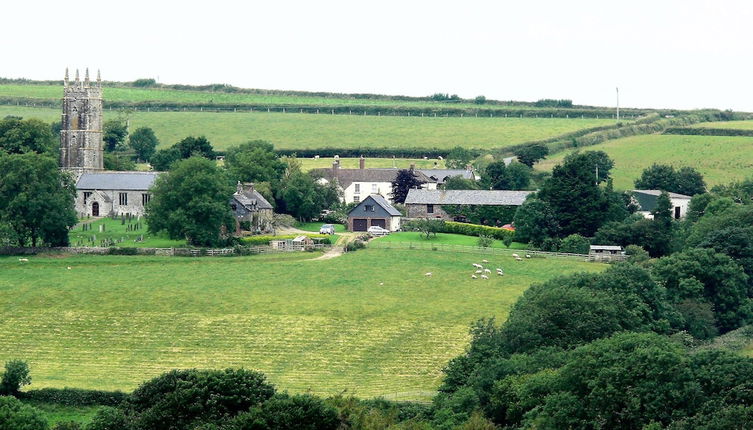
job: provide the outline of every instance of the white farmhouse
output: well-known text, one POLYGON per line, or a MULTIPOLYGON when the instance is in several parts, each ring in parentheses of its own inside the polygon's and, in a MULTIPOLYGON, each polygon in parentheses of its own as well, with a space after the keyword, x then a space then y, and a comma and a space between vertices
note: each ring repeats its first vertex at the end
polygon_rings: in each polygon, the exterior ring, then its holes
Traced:
MULTIPOLYGON (((632 190, 632 194, 633 202, 639 207, 638 212, 645 217, 650 219, 654 218, 651 212, 656 208, 658 198, 662 191, 660 190, 632 190)), ((691 196, 668 192, 671 203, 672 211, 672 215, 674 219, 680 219, 685 217, 687 213, 691 196)))

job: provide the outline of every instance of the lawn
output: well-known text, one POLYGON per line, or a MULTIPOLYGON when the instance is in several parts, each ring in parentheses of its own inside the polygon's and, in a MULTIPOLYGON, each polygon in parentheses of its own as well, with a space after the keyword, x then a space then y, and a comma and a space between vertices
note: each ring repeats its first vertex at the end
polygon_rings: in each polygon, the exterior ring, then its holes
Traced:
MULTIPOLYGON (((428 239, 420 232, 397 232, 375 240, 383 243, 402 242, 415 243, 420 245, 429 244, 456 245, 477 247, 478 237, 456 234, 440 233, 428 239)), ((527 249, 527 244, 523 243, 513 242, 509 249, 527 249)), ((497 248, 506 249, 502 241, 496 240, 492 244, 492 248, 497 248)))
MULTIPOLYGON (((502 322, 514 302, 530 284, 577 271, 600 271, 606 266, 573 260, 533 259, 505 265, 506 275, 485 281, 470 279, 476 256, 431 251, 366 249, 328 260, 315 260, 306 252, 231 258, 196 258, 129 256, 39 256, 22 263, 15 257, 0 257, 0 362, 15 358, 28 360, 34 380, 30 388, 59 387, 132 390, 141 382, 173 368, 205 368, 244 367, 263 371, 280 389, 328 395, 346 390, 362 397, 400 393, 410 399, 437 388, 443 366, 467 347, 469 325, 478 318, 494 316, 502 322)), ((491 266, 503 264, 494 257, 489 257, 491 266)))
MULTIPOLYGON (((449 149, 456 146, 481 149, 501 148, 530 141, 549 138, 585 128, 610 124, 615 121, 606 119, 520 118, 423 118, 417 117, 308 114, 286 113, 246 113, 178 112, 136 112, 130 115, 130 129, 144 126, 152 128, 161 142, 160 147, 170 146, 187 136, 205 135, 212 143, 215 149, 220 150, 255 139, 267 140, 280 149, 353 148, 377 147, 382 148, 432 148, 449 149)), ((10 115, 39 118, 48 121, 60 120, 60 111, 56 109, 0 106, 0 118, 10 115)), ((104 111, 105 120, 116 118, 118 114, 114 111, 104 111)))
MULTIPOLYGON (((640 177, 642 170, 654 163, 670 164, 677 168, 687 166, 696 168, 703 174, 708 186, 723 184, 753 176, 753 137, 684 136, 680 135, 641 135, 611 141, 601 144, 582 148, 583 151, 592 150, 603 150, 616 162, 612 173, 615 189, 633 189, 633 181, 640 177)), ((551 170, 554 165, 561 163, 563 158, 574 150, 568 150, 557 154, 537 164, 535 169, 544 170, 551 170)))
MULTIPOLYGON (((413 164, 419 169, 445 168, 444 160, 434 159, 435 158, 423 159, 389 158, 372 158, 366 157, 365 162, 365 168, 390 168, 407 169, 413 164)), ((331 168, 334 160, 332 157, 320 157, 319 159, 309 158, 298 158, 304 171, 307 171, 318 168, 331 168)), ((359 158, 344 158, 340 157, 340 167, 351 169, 359 168, 359 158)))
MULTIPOLYGON (((322 222, 300 222, 295 225, 295 228, 306 231, 318 233, 321 226, 327 223, 322 222)), ((346 231, 345 225, 341 224, 333 224, 335 228, 335 233, 341 233, 346 231)))
POLYGON ((690 127, 701 128, 708 128, 731 129, 736 129, 749 130, 753 129, 753 120, 742 120, 738 121, 721 121, 698 123, 693 125, 690 127))
POLYGON ((126 220, 125 225, 120 219, 104 218, 89 222, 91 230, 84 231, 82 226, 79 225, 69 232, 69 239, 71 246, 101 246, 104 240, 116 242, 111 246, 132 247, 164 248, 177 247, 187 247, 186 240, 172 240, 164 232, 156 235, 148 232, 146 223, 144 219, 138 220, 134 218, 130 222, 126 220), (141 223, 141 228, 137 230, 128 231, 129 227, 133 229, 137 223, 141 223), (99 232, 100 224, 105 226, 105 232, 99 232), (142 241, 136 240, 143 237, 142 241))

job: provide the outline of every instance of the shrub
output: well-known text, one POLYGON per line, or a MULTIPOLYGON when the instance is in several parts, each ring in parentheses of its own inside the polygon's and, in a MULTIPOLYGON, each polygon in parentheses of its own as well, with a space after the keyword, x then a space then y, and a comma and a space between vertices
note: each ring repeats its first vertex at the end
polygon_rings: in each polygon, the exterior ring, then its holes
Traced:
POLYGON ((0 430, 47 430, 49 427, 42 413, 34 407, 24 404, 19 400, 13 397, 7 396, 0 396, 0 430))
POLYGON ((356 239, 346 244, 345 249, 346 252, 350 252, 365 248, 366 247, 366 243, 362 240, 356 239))
POLYGON ((590 247, 590 243, 589 239, 577 234, 573 234, 568 236, 563 239, 559 248, 559 252, 578 254, 588 254, 590 247))
POLYGON ((21 399, 44 403, 53 403, 68 406, 90 406, 94 405, 113 406, 117 406, 121 404, 128 398, 128 394, 118 391, 111 391, 93 390, 70 388, 44 388, 31 390, 21 393, 21 399))
POLYGON ((31 383, 31 378, 28 365, 25 361, 19 360, 12 360, 5 363, 5 368, 0 385, 0 394, 17 395, 21 388, 22 387, 31 383))
POLYGON ((480 225, 455 222, 448 222, 450 221, 444 223, 444 228, 442 232, 449 233, 460 234, 470 236, 479 236, 484 235, 497 240, 504 240, 505 237, 513 235, 514 233, 508 230, 500 228, 480 225))
POLYGON ((484 235, 480 235, 478 238, 477 245, 482 248, 487 248, 493 245, 494 240, 492 237, 484 235))

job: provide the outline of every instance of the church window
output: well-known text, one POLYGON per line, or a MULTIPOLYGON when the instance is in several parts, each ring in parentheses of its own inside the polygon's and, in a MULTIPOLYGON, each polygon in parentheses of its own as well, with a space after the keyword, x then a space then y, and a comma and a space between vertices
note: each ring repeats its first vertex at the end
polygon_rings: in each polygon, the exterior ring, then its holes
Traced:
POLYGON ((150 195, 147 193, 142 193, 142 205, 145 206, 149 203, 150 199, 150 195))
POLYGON ((83 200, 84 204, 86 204, 89 198, 92 194, 92 192, 83 192, 83 200))
POLYGON ((128 194, 126 193, 119 193, 119 204, 122 205, 128 205, 128 194))

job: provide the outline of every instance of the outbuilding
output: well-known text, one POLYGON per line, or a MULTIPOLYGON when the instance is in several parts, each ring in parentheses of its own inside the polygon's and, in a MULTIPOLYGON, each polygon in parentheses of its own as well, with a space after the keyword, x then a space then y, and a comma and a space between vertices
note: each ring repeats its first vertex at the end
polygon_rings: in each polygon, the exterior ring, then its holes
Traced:
POLYGON ((380 195, 369 195, 348 213, 348 231, 361 232, 366 232, 370 226, 378 226, 390 231, 396 231, 400 229, 400 222, 402 214, 389 203, 385 198, 380 195))

